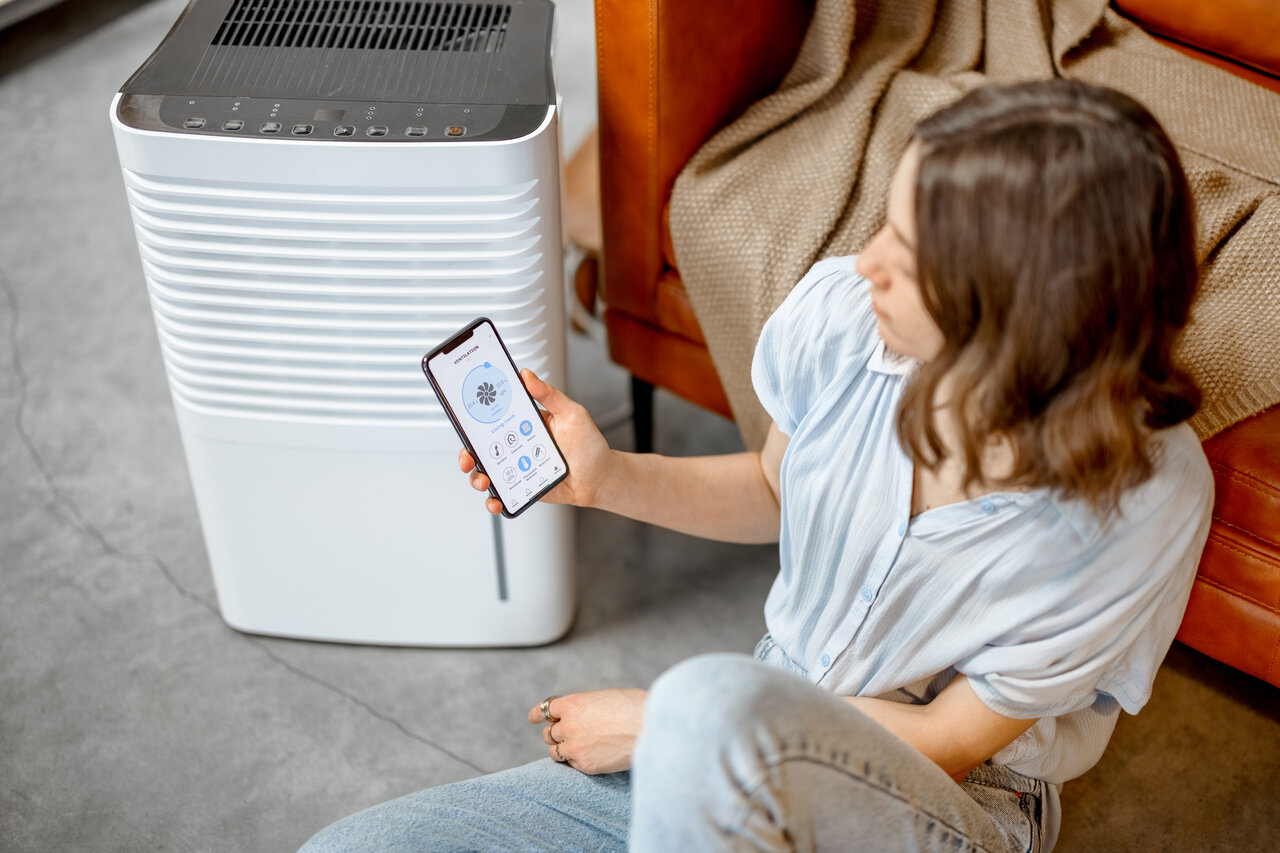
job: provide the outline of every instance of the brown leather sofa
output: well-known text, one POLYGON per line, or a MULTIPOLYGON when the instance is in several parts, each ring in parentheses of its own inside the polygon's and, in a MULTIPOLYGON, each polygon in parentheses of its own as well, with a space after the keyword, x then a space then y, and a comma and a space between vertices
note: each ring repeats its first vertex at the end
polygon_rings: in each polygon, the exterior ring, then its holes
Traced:
MULTIPOLYGON (((797 52, 812 10, 812 0, 720 0, 704 2, 637 3, 632 0, 596 0, 599 107, 599 159, 603 236, 598 275, 594 256, 580 269, 576 285, 580 300, 590 308, 600 297, 611 357, 632 373, 639 449, 649 449, 652 386, 664 388, 719 414, 732 415, 677 268, 667 225, 667 202, 676 176, 701 143, 779 83, 797 52)), ((1280 687, 1280 410, 1279 406, 1236 425, 1204 443, 1218 486, 1212 527, 1179 639, 1204 653, 1280 687)), ((1280 8, 1265 0, 1232 0, 1259 19, 1250 25, 1201 0, 1116 0, 1117 8, 1174 47, 1280 93, 1280 8)))

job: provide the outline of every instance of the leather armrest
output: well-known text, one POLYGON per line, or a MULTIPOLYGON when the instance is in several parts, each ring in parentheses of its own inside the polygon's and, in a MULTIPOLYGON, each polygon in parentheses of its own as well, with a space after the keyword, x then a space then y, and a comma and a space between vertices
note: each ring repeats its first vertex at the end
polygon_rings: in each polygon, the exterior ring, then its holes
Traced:
POLYGON ((775 89, 796 56, 812 13, 811 0, 596 0, 601 192, 603 236, 601 294, 610 307, 656 325, 655 294, 663 266, 661 239, 663 209, 678 172, 703 142, 757 100, 775 89))
POLYGON ((1272 0, 1217 0, 1209 4, 1200 0, 1114 0, 1114 5, 1150 33, 1182 44, 1201 52, 1275 76, 1280 76, 1280 6, 1272 0))
POLYGON ((1241 422, 1207 440, 1203 445, 1215 478, 1215 502, 1209 536, 1178 638, 1192 647, 1245 672, 1280 686, 1280 440, 1280 405, 1241 422))

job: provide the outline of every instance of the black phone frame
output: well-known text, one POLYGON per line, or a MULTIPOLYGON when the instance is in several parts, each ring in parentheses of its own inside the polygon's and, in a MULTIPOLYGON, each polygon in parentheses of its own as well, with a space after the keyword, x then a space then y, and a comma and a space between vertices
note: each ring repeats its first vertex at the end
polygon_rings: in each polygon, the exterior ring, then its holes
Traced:
POLYGON ((465 448, 471 455, 477 469, 490 479, 489 494, 500 502, 502 515, 511 520, 522 514, 563 481, 569 475, 569 464, 543 417, 543 427, 564 467, 562 474, 551 482, 514 513, 509 510, 497 491, 492 477, 484 467, 480 456, 469 440, 460 422, 430 369, 430 360, 439 354, 448 354, 474 335, 475 330, 481 325, 487 323, 491 328, 522 390, 539 416, 543 416, 543 411, 526 388, 520 373, 494 322, 486 316, 480 316, 425 354, 421 361, 422 370, 465 448))

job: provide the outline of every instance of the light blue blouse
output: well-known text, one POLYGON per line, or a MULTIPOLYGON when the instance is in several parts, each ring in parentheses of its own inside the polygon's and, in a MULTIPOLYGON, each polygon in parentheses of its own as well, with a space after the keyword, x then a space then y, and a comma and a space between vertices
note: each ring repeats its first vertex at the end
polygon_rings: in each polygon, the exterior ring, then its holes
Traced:
POLYGON ((896 436, 895 418, 900 395, 916 364, 887 351, 878 334, 867 282, 854 272, 854 257, 827 259, 815 265, 766 324, 754 355, 753 380, 757 394, 790 443, 782 461, 781 568, 766 602, 765 617, 772 637, 814 682, 839 695, 867 695, 926 703, 959 672, 966 675, 983 703, 1006 717, 1043 719, 993 759, 1026 775, 1057 783, 1082 774, 1100 758, 1121 709, 1135 714, 1149 698, 1154 676, 1177 631, 1208 531, 1213 495, 1211 471, 1195 434, 1184 423, 1155 435, 1156 472, 1150 480, 1122 497, 1120 514, 1100 524, 1087 506, 1045 490, 992 493, 911 516, 912 466, 896 436))

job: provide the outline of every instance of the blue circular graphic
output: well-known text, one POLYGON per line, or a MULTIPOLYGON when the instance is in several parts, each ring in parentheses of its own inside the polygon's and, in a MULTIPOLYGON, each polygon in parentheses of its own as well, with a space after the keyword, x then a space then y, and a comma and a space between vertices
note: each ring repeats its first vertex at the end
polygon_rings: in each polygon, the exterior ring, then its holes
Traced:
POLYGON ((530 436, 533 430, 533 424, 528 420, 526 420, 521 423, 519 428, 521 433, 526 436, 530 436))
POLYGON ((528 456, 522 456, 518 461, 518 466, 521 471, 528 471, 532 466, 532 462, 528 456))
POLYGON ((507 413, 512 399, 510 382, 502 371, 486 363, 471 370, 464 379, 462 387, 463 404, 469 416, 482 423, 493 423, 500 419, 507 413))

